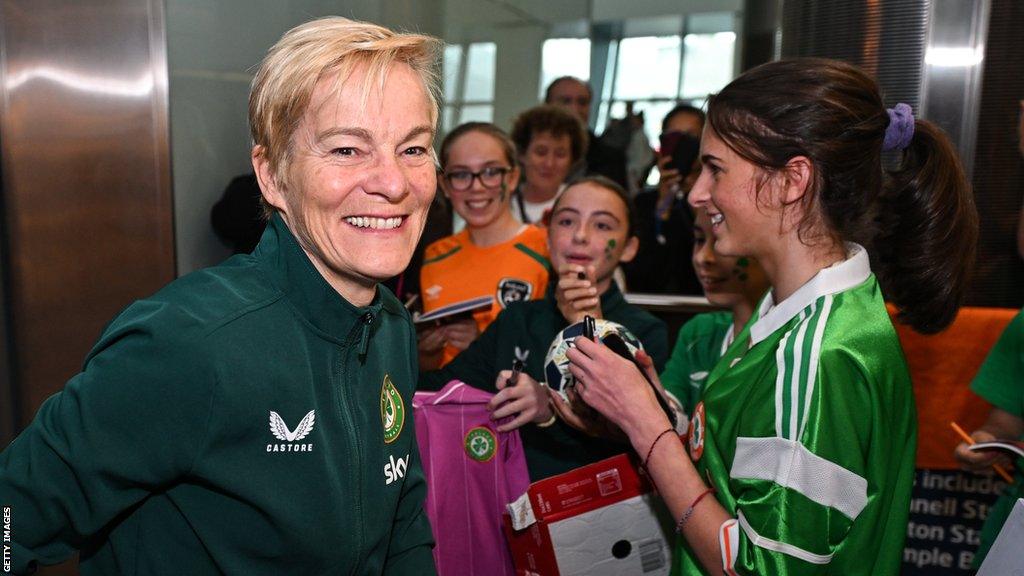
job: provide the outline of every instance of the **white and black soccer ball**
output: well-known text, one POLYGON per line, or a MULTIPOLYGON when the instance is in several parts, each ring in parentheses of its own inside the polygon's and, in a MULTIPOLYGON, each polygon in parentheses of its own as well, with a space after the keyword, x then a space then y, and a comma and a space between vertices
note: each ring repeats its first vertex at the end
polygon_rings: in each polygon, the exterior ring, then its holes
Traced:
MULTIPOLYGON (((551 344, 545 357, 544 368, 545 381, 548 387, 558 392, 565 398, 568 389, 575 385, 575 379, 569 370, 569 361, 565 352, 572 346, 575 339, 584 333, 584 322, 578 322, 567 327, 557 334, 551 344)), ((595 319, 595 335, 601 342, 608 334, 615 333, 622 338, 630 352, 635 355, 637 351, 643 349, 641 342, 625 327, 612 321, 601 319, 595 319)))

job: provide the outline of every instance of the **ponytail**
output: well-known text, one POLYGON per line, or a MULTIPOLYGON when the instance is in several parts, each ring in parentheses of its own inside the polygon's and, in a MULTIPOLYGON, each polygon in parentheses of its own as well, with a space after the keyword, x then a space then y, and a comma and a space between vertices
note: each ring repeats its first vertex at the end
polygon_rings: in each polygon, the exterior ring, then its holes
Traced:
POLYGON ((897 319, 922 333, 935 333, 947 327, 953 320, 964 299, 974 264, 978 230, 978 220, 971 188, 967 181, 957 153, 946 135, 935 124, 917 119, 914 128, 914 135, 897 169, 888 173, 879 198, 877 217, 878 231, 873 243, 873 263, 884 294, 898 309, 897 319))
POLYGON ((770 62, 749 70, 708 100, 708 124, 736 154, 768 172, 782 170, 791 158, 804 155, 815 164, 815 177, 804 196, 804 216, 797 229, 800 239, 821 230, 837 239, 865 245, 885 297, 898 307, 897 319, 926 334, 940 331, 951 323, 963 300, 973 267, 978 223, 971 190, 956 153, 945 134, 929 121, 914 120, 909 106, 903 104, 886 110, 877 83, 854 65, 834 60, 808 58, 770 62), (900 166, 890 174, 883 171, 883 150, 903 149, 900 166))

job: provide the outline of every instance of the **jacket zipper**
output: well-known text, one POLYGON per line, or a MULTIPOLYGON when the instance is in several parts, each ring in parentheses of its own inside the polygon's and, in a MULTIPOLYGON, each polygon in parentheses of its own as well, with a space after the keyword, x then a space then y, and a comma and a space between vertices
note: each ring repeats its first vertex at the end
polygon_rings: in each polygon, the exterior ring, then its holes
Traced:
POLYGON ((347 426, 349 448, 355 455, 354 464, 356 480, 355 484, 356 490, 354 502, 356 521, 355 531, 356 535, 356 561, 353 565, 350 574, 359 574, 363 558, 364 536, 363 497, 363 466, 364 462, 363 453, 350 403, 349 391, 346 385, 348 360, 353 344, 363 345, 361 342, 354 342, 354 338, 366 339, 365 330, 366 323, 364 317, 360 317, 346 340, 346 345, 341 348, 342 357, 339 373, 339 392, 341 399, 341 411, 347 426))

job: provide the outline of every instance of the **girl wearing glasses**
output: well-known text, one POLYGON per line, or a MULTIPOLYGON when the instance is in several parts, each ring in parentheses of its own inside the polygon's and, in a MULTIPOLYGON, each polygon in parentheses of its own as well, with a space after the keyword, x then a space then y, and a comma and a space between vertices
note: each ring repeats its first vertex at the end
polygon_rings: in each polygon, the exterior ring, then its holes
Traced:
POLYGON ((449 133, 442 143, 440 153, 442 173, 439 179, 442 190, 466 225, 461 232, 437 241, 427 247, 421 272, 421 297, 425 313, 481 296, 494 296, 492 306, 478 309, 471 316, 421 331, 419 343, 421 368, 430 369, 445 365, 470 344, 509 303, 542 297, 547 284, 549 267, 546 235, 543 229, 516 221, 509 208, 511 193, 517 187, 520 175, 515 146, 506 133, 491 123, 469 122, 459 126, 449 133))

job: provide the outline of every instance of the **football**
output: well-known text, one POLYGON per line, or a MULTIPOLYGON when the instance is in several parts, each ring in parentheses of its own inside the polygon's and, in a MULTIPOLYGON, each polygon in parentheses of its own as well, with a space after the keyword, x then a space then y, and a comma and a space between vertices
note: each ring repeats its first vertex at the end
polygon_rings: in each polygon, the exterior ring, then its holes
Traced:
MULTIPOLYGON (((566 351, 573 346, 573 341, 584 333, 584 322, 579 322, 569 326, 558 333, 552 342, 545 357, 544 368, 545 381, 548 387, 556 391, 568 400, 567 391, 575 384, 575 380, 569 369, 569 361, 566 355, 566 351)), ((608 335, 614 333, 618 334, 626 344, 632 354, 643 348, 639 340, 623 326, 617 323, 602 319, 595 319, 595 335, 601 342, 608 335)))

